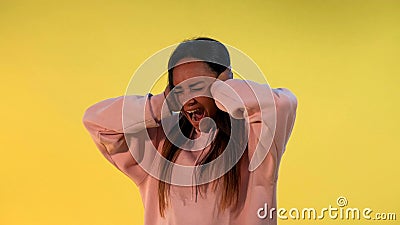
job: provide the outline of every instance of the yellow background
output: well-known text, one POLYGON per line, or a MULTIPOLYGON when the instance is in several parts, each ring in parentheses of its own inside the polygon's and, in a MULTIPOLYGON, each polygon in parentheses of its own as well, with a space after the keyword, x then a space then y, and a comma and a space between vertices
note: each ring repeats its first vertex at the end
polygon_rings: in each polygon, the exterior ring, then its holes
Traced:
MULTIPOLYGON (((321 207, 336 206, 336 197, 347 196, 349 207, 371 208, 376 212, 395 212, 400 218, 399 145, 400 108, 399 103, 400 2, 387 0, 275 1, 165 1, 142 3, 145 1, 34 1, 2 0, 0 4, 0 48, 1 100, 0 215, 0 224, 9 225, 122 225, 143 224, 143 209, 140 197, 134 183, 108 163, 98 151, 81 122, 84 111, 89 105, 107 98, 123 95, 132 74, 144 60, 160 49, 188 38, 201 35, 210 36, 241 50, 251 57, 263 71, 272 87, 287 87, 297 95, 299 104, 296 124, 281 165, 278 187, 278 206, 287 208, 296 207, 321 207)), ((279 224, 395 224, 399 221, 337 221, 328 219, 318 221, 279 220, 279 224)))

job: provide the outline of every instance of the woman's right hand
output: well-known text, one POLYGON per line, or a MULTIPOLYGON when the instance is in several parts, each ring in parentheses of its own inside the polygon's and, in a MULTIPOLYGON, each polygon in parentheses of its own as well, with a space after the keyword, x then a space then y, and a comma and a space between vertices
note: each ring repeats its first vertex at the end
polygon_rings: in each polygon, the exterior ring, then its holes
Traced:
POLYGON ((177 112, 181 110, 181 105, 180 107, 175 97, 171 91, 169 84, 168 83, 164 91, 164 97, 168 107, 171 112, 177 112), (171 95, 168 94, 172 93, 171 94, 171 95))

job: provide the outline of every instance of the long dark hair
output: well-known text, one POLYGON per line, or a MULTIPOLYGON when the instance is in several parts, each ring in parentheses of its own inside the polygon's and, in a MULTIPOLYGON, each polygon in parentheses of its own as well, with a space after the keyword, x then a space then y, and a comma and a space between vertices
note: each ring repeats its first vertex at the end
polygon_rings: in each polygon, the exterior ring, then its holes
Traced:
MULTIPOLYGON (((230 61, 229 52, 223 44, 213 39, 204 37, 186 40, 179 44, 172 54, 168 63, 168 78, 170 89, 174 89, 173 80, 173 69, 181 59, 188 58, 194 58, 206 63, 209 67, 217 76, 226 70, 230 65, 230 61)), ((224 168, 237 158, 240 158, 239 154, 243 152, 242 146, 245 141, 246 135, 244 121, 231 118, 228 113, 218 109, 214 120, 218 130, 214 139, 211 143, 211 148, 196 166, 206 164, 216 159, 226 150, 228 151, 227 157, 224 157, 224 165, 217 166, 224 168), (232 147, 227 150, 228 141, 233 141, 232 147), (233 125, 236 132, 231 132, 233 125)), ((236 209, 239 200, 240 174, 240 167, 241 159, 235 165, 213 183, 213 191, 216 191, 218 186, 222 185, 220 194, 219 211, 225 210, 231 206, 236 209)), ((158 188, 159 200, 159 210, 162 217, 165 217, 165 211, 169 204, 170 184, 160 180, 158 188)), ((162 156, 174 163, 182 150, 174 144, 178 140, 169 140, 166 137, 162 150, 162 156)), ((171 129, 169 137, 173 138, 177 136, 179 129, 187 138, 191 138, 190 136, 194 128, 186 117, 181 114, 178 124, 171 129)), ((170 179, 172 171, 171 165, 166 163, 161 165, 160 170, 161 176, 166 180, 170 179)), ((196 186, 196 199, 197 201, 198 188, 201 195, 203 191, 207 185, 196 186)), ((200 178, 203 171, 199 171, 200 178)))

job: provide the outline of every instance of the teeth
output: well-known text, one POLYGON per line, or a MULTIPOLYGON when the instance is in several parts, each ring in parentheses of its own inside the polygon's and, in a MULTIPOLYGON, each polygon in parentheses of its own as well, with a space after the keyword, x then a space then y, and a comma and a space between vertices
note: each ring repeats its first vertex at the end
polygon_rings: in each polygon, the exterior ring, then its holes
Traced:
POLYGON ((194 109, 196 110, 194 110, 188 111, 186 112, 191 114, 199 110, 200 109, 194 109))

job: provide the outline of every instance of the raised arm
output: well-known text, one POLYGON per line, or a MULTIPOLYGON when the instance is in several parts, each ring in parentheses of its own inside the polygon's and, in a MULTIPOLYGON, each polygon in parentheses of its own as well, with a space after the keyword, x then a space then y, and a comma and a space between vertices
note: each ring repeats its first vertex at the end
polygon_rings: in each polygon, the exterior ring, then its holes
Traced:
POLYGON ((293 93, 288 89, 284 88, 271 89, 267 84, 261 84, 251 81, 231 79, 224 82, 220 81, 216 81, 211 87, 211 94, 216 100, 216 104, 220 109, 229 113, 236 118, 246 118, 250 124, 251 134, 249 141, 249 148, 251 144, 252 146, 249 151, 249 157, 252 161, 249 169, 253 170, 263 161, 270 148, 276 145, 279 156, 283 153, 292 130, 295 118, 297 105, 297 99, 293 93))
MULTIPOLYGON (((120 170, 133 179, 136 183, 144 176, 144 172, 139 168, 134 168, 137 163, 128 147, 128 142, 130 147, 134 146, 147 146, 144 144, 139 144, 139 142, 144 142, 144 138, 140 138, 147 132, 150 138, 153 143, 149 144, 156 144, 157 127, 159 126, 152 116, 154 115, 158 121, 161 116, 161 109, 164 99, 164 94, 154 95, 150 100, 153 112, 153 115, 151 114, 149 100, 148 96, 139 96, 135 95, 121 96, 104 100, 97 103, 87 108, 84 114, 82 121, 85 127, 88 131, 96 145, 105 158, 120 170), (124 133, 129 133, 134 137, 127 141, 124 133)), ((134 149, 137 150, 144 151, 144 149, 134 149)))

